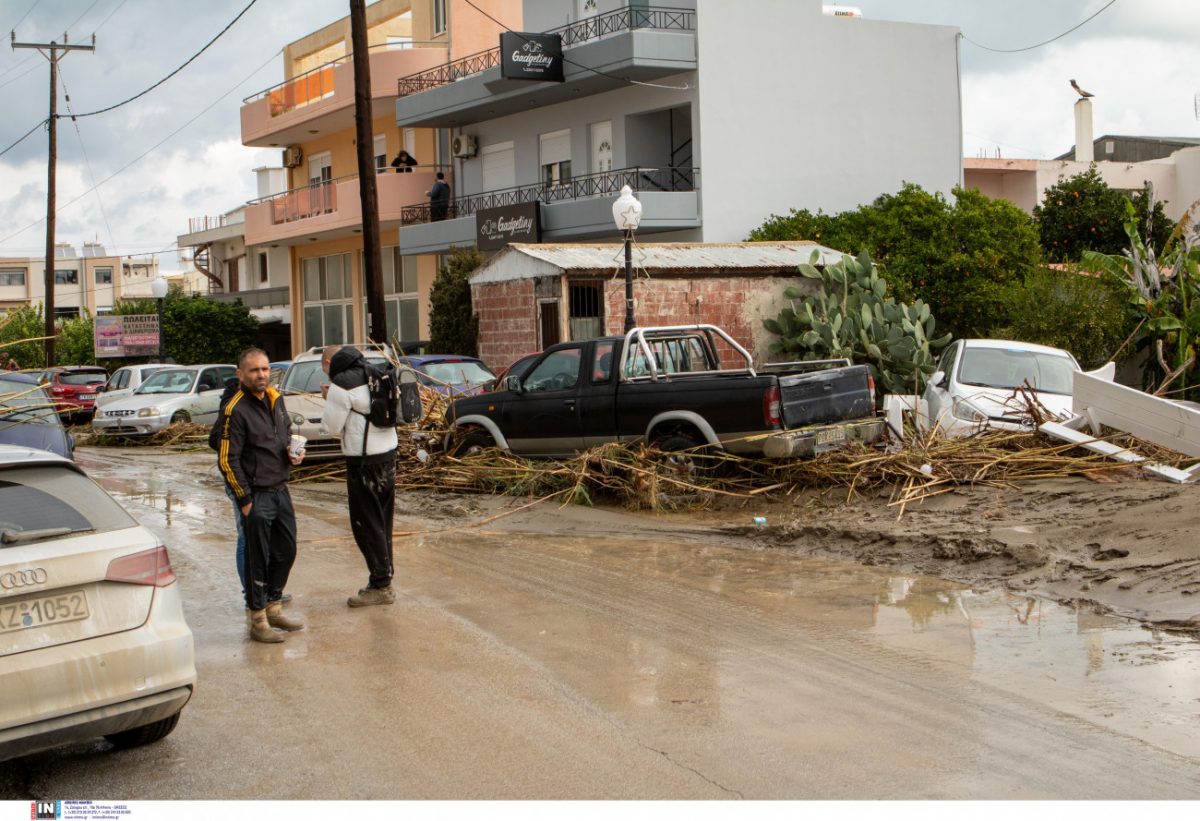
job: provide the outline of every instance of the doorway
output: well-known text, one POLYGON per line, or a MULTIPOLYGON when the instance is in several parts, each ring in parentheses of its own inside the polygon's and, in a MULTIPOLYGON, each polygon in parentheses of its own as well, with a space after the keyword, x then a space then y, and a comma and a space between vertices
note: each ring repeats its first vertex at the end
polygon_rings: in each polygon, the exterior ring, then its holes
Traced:
POLYGON ((539 302, 539 336, 540 346, 542 350, 561 341, 559 314, 559 300, 547 300, 539 302))

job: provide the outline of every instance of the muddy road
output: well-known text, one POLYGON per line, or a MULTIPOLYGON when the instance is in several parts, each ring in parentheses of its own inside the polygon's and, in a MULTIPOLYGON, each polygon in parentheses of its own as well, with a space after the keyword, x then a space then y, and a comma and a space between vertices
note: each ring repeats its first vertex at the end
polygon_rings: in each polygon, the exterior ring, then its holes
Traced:
POLYGON ((0 764, 0 797, 167 799, 668 798, 1200 798, 1200 645, 1194 639, 1082 608, 830 556, 804 555, 763 534, 720 526, 732 513, 652 517, 613 510, 540 506, 472 528, 514 501, 409 493, 398 498, 397 545, 397 605, 349 610, 344 599, 365 582, 364 566, 350 538, 340 485, 305 485, 294 490, 301 541, 289 591, 308 628, 276 646, 248 641, 233 561, 232 512, 208 454, 175 454, 143 449, 81 449, 80 462, 169 546, 195 636, 199 686, 175 733, 155 746, 119 753, 101 741, 0 764))

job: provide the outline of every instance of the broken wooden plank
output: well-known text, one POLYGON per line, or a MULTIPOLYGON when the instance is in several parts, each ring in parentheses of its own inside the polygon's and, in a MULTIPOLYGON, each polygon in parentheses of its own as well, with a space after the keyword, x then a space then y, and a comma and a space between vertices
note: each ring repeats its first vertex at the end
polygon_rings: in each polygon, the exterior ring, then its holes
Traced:
POLYGON ((1200 463, 1187 469, 1181 469, 1148 461, 1145 457, 1107 441, 1099 439, 1070 427, 1070 423, 1046 422, 1039 426, 1040 431, 1055 438, 1072 443, 1115 460, 1138 466, 1149 473, 1179 484, 1191 481, 1200 475, 1200 463))
POLYGON ((1179 403, 1082 373, 1076 373, 1073 384, 1073 409, 1075 414, 1086 417, 1091 426, 1093 434, 1099 435, 1101 424, 1139 438, 1192 457, 1200 457, 1200 411, 1179 403))

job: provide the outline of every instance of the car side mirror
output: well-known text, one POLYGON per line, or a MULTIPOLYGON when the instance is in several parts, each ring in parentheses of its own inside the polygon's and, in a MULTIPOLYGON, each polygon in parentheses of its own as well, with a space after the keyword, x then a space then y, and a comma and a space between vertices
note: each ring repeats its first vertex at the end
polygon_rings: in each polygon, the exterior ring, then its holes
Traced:
POLYGON ((929 385, 933 387, 940 387, 945 380, 945 372, 938 370, 929 378, 929 385))
POLYGON ((517 395, 523 393, 522 379, 518 376, 508 376, 505 380, 505 389, 517 395))

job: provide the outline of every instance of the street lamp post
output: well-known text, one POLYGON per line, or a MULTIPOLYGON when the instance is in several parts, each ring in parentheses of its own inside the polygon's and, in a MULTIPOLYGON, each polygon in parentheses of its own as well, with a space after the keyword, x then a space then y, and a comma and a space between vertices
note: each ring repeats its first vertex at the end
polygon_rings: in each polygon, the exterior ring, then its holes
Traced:
POLYGON ((624 232, 625 294, 626 307, 624 322, 624 332, 627 333, 635 327, 633 308, 633 288, 631 248, 633 233, 639 226, 642 212, 642 206, 639 200, 634 197, 630 186, 624 185, 619 197, 614 203, 612 209, 614 220, 618 229, 624 232))
POLYGON ((169 285, 166 279, 160 274, 151 284, 151 291, 158 304, 158 363, 165 362, 165 340, 164 317, 164 301, 169 291, 169 285))

